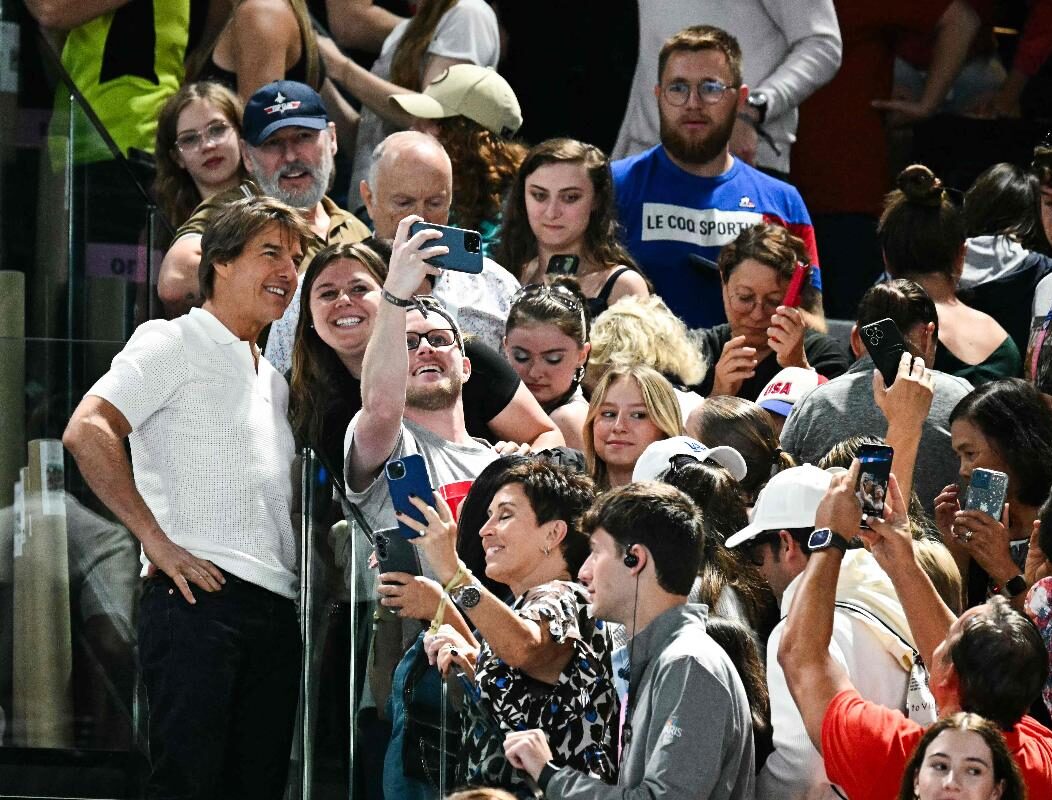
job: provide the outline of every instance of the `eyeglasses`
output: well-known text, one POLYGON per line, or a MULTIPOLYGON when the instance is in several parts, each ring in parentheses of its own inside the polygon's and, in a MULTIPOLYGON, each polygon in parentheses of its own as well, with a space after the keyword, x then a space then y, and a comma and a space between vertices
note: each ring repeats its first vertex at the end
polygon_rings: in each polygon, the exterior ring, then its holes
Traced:
POLYGON ((746 315, 752 313, 758 304, 760 304, 765 315, 770 316, 774 315, 782 302, 782 297, 776 300, 770 299, 765 299, 761 301, 756 295, 740 295, 732 291, 728 293, 730 307, 736 314, 746 315))
POLYGON ((418 348, 422 340, 426 339, 430 346, 437 349, 451 346, 457 343, 457 338, 455 332, 449 329, 434 329, 425 333, 407 332, 406 335, 407 349, 412 352, 418 348))
POLYGON ((184 133, 176 137, 175 144, 179 152, 186 153, 195 151, 206 145, 214 145, 224 140, 233 128, 228 122, 217 121, 210 124, 201 131, 193 131, 184 133))
MULTIPOLYGON (((698 97, 705 104, 712 105, 721 101, 726 93, 738 90, 739 86, 729 86, 720 81, 709 79, 697 83, 694 87, 698 97)), ((673 106, 683 106, 688 102, 693 85, 685 81, 674 81, 664 86, 663 95, 666 101, 673 106)))

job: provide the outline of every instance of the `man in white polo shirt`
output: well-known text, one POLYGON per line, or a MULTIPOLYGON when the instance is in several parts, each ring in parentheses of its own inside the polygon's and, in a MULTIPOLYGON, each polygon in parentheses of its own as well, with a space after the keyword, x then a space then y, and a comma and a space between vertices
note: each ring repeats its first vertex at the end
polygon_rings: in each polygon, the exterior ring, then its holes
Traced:
POLYGON ((282 798, 284 791, 297 700, 300 642, 294 601, 298 586, 297 537, 291 518, 294 441, 287 417, 288 386, 260 353, 255 341, 263 328, 283 314, 297 285, 296 268, 311 233, 297 211, 276 200, 262 197, 236 201, 217 214, 203 235, 200 277, 204 306, 176 319, 143 323, 76 409, 63 438, 91 489, 142 543, 145 581, 138 622, 138 652, 150 709, 151 772, 147 797, 211 798, 224 797, 282 798), (131 445, 131 465, 123 449, 126 436, 131 445))

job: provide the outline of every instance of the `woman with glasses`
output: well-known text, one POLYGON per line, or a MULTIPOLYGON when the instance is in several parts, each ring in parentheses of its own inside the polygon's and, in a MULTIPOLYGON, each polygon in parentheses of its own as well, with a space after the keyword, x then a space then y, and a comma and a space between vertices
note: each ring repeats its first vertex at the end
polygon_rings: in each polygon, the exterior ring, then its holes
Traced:
POLYGON ((166 102, 158 118, 155 154, 157 170, 154 192, 159 208, 173 228, 177 228, 185 222, 200 202, 214 195, 237 186, 246 176, 239 148, 240 125, 243 109, 240 99, 222 84, 205 81, 185 85, 166 102))
MULTIPOLYGON (((706 396, 729 395, 752 399, 758 397, 768 382, 783 368, 792 366, 815 370, 828 379, 844 373, 848 366, 846 355, 833 338, 809 329, 799 308, 784 305, 783 300, 795 271, 811 264, 804 242, 780 225, 759 224, 746 229, 721 250, 718 260, 724 308, 728 322, 699 332, 711 366, 705 378, 695 390, 706 396)), ((808 280, 803 281, 800 307, 808 308, 813 304, 815 290, 808 280)))
POLYGON ((601 491, 630 483, 636 462, 649 445, 656 441, 685 434, 679 402, 671 383, 653 368, 642 365, 612 367, 604 374, 594 389, 583 429, 584 451, 589 473, 601 491))
POLYGON ((529 151, 511 188, 505 208, 498 261, 509 269, 523 284, 544 283, 552 256, 567 255, 578 258, 574 275, 587 299, 590 315, 595 320, 610 304, 627 295, 649 296, 650 292, 648 283, 621 242, 614 202, 613 183, 608 159, 598 148, 575 140, 562 138, 544 141, 529 151))
POLYGON ((583 446, 582 431, 588 407, 580 386, 591 347, 589 343, 589 320, 584 297, 571 286, 556 284, 534 284, 524 287, 514 296, 507 323, 504 341, 505 354, 515 371, 544 410, 559 427, 568 447, 580 450, 583 446))
MULTIPOLYGON (((965 229, 962 214, 950 201, 939 179, 924 165, 911 165, 901 172, 897 179, 897 189, 888 194, 878 226, 878 235, 888 275, 894 278, 907 278, 919 284, 934 302, 937 313, 937 333, 940 346, 936 350, 934 369, 969 380, 973 385, 1022 374, 1022 360, 1018 348, 1006 331, 992 317, 963 303, 956 295, 965 260, 965 229)), ((1026 308, 1020 308, 1017 313, 1026 314, 1026 308)))

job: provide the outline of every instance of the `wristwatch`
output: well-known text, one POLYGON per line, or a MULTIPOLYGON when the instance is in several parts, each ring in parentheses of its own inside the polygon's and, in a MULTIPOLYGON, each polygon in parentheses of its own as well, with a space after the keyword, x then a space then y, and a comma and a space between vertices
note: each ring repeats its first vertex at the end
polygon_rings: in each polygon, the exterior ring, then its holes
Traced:
POLYGON ((749 94, 746 102, 748 106, 756 111, 758 115, 758 124, 763 124, 766 119, 769 101, 767 95, 763 92, 757 91, 749 94))
POLYGON ((808 547, 812 552, 826 549, 831 547, 837 549, 842 553, 846 552, 849 543, 846 539, 828 528, 817 528, 810 535, 808 542, 808 547))
POLYGON ((449 595, 452 600, 459 606, 466 609, 470 609, 475 607, 479 604, 482 595, 478 584, 473 581, 450 590, 449 595))
POLYGON ((1003 595, 1011 599, 1017 597, 1027 591, 1028 587, 1025 577, 1021 574, 1018 574, 1005 583, 1003 589, 1003 595))

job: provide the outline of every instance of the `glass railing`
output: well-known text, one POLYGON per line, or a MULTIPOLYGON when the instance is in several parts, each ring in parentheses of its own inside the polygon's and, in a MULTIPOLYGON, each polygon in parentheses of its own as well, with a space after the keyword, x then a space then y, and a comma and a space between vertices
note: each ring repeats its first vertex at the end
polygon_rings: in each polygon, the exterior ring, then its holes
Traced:
MULTIPOLYGON (((149 166, 123 158, 64 74, 54 49, 39 41, 42 70, 22 69, 22 80, 48 80, 47 101, 13 104, 0 85, 0 415, 0 753, 0 797, 142 798, 148 770, 147 703, 136 661, 136 616, 141 586, 138 543, 88 488, 60 439, 74 409, 140 323, 160 315, 155 288, 159 264, 172 232, 149 197, 149 166)), ((390 676, 366 674, 375 612, 375 571, 365 567, 371 548, 364 533, 345 521, 324 470, 306 453, 303 465, 302 587, 299 602, 304 650, 299 716, 286 796, 291 799, 379 798, 390 724, 376 707, 390 676)))

